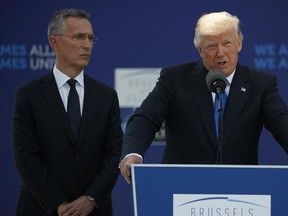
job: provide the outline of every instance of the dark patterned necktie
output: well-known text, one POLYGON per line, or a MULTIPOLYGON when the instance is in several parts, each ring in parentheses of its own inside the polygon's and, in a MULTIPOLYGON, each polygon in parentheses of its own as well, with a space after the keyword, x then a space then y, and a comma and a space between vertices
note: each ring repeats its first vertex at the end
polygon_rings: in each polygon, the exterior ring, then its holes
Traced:
POLYGON ((80 110, 80 106, 79 97, 75 87, 77 81, 75 79, 71 79, 66 82, 70 85, 70 89, 68 97, 67 111, 71 125, 74 135, 76 141, 77 139, 80 125, 81 115, 80 110))

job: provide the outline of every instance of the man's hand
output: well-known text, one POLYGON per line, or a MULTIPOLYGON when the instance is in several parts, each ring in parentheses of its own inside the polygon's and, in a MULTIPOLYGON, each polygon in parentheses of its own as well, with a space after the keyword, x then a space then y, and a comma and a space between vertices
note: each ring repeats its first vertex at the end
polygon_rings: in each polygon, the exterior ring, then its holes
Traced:
POLYGON ((135 155, 128 155, 120 162, 119 167, 121 171, 121 173, 128 184, 132 183, 131 182, 131 165, 134 164, 142 164, 142 160, 139 156, 135 155))
POLYGON ((86 195, 82 195, 77 199, 70 203, 65 202, 58 206, 57 211, 59 216, 86 216, 90 213, 91 213, 96 203, 94 202, 96 201, 91 201, 86 195))
POLYGON ((63 216, 64 214, 68 209, 68 202, 63 202, 65 203, 60 204, 57 209, 57 212, 59 216, 63 216))

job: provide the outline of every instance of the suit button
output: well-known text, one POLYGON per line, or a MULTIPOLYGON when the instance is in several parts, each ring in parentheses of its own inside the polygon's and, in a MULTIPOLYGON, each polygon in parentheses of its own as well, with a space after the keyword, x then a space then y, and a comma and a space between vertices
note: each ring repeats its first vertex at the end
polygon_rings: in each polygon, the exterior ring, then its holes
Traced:
POLYGON ((78 162, 80 161, 80 158, 76 156, 75 157, 75 161, 78 162))

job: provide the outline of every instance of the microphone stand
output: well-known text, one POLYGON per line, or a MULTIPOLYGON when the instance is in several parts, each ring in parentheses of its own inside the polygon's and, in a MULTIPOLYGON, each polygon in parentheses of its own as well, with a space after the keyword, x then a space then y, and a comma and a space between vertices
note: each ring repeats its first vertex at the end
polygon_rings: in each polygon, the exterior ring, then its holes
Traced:
POLYGON ((223 144, 223 115, 222 98, 222 91, 217 91, 216 95, 216 99, 220 100, 219 101, 218 108, 218 131, 217 138, 218 144, 216 154, 216 164, 222 164, 223 162, 222 148, 223 144))

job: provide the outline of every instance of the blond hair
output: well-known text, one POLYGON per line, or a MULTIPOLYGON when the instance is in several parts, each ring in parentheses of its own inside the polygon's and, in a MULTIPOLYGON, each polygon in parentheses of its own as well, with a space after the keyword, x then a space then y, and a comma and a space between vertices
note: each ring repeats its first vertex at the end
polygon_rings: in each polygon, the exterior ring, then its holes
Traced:
POLYGON ((237 39, 241 41, 243 40, 243 36, 240 27, 240 22, 238 18, 224 11, 222 12, 214 12, 202 15, 199 19, 196 26, 195 31, 194 44, 197 49, 200 45, 202 41, 202 36, 209 35, 214 36, 212 35, 217 35, 228 31, 235 30, 236 35, 237 39))

